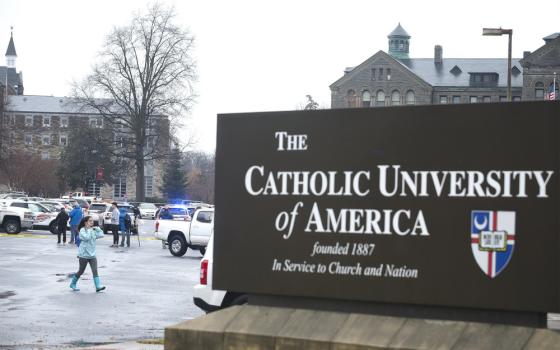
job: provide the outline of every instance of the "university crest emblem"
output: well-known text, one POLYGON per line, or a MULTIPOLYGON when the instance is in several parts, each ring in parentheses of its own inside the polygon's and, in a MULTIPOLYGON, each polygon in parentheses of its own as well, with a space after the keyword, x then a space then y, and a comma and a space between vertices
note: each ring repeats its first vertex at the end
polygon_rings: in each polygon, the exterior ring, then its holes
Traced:
POLYGON ((509 211, 485 211, 477 210, 471 212, 471 246, 474 257, 477 263, 484 273, 493 279, 502 272, 508 264, 512 257, 515 243, 515 212, 509 211))

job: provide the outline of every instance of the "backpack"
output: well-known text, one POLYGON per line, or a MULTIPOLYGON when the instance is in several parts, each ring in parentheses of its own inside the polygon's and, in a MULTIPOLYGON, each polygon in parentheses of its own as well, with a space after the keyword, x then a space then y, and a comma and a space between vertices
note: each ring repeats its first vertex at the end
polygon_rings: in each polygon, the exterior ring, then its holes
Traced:
POLYGON ((130 216, 127 213, 125 216, 124 223, 125 221, 125 226, 126 228, 130 228, 132 224, 130 216))

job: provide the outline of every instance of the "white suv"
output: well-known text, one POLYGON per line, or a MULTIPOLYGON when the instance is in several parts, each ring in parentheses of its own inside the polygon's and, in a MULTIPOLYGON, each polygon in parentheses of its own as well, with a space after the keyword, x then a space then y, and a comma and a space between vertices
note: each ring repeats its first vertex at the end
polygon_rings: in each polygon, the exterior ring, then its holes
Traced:
POLYGON ((206 251, 200 265, 200 282, 194 287, 193 296, 193 300, 195 305, 207 313, 234 305, 241 305, 247 303, 248 298, 247 294, 230 292, 226 291, 212 289, 213 254, 213 235, 212 235, 206 248, 206 251))

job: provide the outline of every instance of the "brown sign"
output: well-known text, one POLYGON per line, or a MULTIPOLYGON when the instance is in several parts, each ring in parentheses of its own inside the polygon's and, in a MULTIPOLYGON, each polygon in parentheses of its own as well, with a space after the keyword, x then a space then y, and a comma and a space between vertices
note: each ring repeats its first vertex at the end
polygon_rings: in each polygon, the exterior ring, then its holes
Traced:
POLYGON ((218 141, 216 159, 216 204, 214 270, 214 288, 256 294, 319 297, 323 298, 522 311, 547 312, 559 311, 559 230, 558 185, 560 104, 553 102, 514 103, 402 107, 219 115, 218 120, 218 141))

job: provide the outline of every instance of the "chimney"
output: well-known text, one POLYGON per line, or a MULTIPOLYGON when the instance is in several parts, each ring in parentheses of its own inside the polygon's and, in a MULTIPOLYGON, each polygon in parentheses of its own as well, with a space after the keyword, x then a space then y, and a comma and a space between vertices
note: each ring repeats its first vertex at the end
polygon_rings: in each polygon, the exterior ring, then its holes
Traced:
POLYGON ((442 46, 438 45, 435 45, 434 50, 434 64, 442 64, 443 59, 442 56, 442 46))

